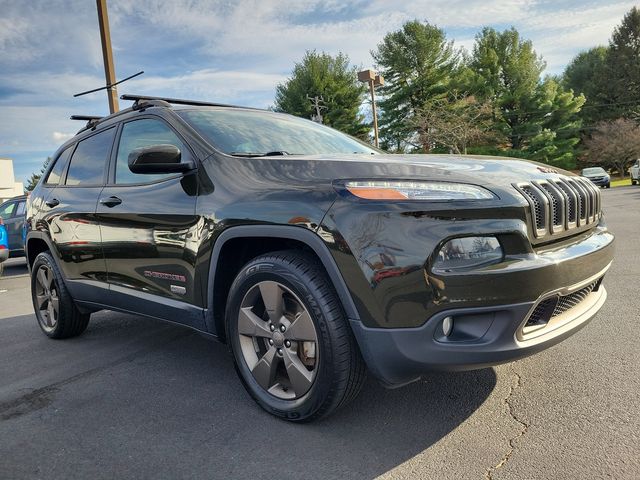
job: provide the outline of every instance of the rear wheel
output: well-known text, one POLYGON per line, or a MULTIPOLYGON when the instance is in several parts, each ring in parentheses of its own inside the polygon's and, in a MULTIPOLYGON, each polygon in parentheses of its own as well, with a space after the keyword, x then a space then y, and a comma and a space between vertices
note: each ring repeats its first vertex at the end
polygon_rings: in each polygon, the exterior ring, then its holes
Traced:
POLYGON ((293 251, 284 251, 258 257, 246 265, 237 276, 230 290, 227 312, 227 336, 238 373, 249 393, 260 406, 274 415, 292 421, 309 421, 327 415, 356 396, 362 385, 365 375, 365 367, 337 296, 323 268, 312 255, 293 251))
POLYGON ((90 315, 80 312, 65 286, 59 269, 48 252, 41 252, 36 258, 31 270, 31 285, 32 299, 37 320, 40 327, 45 334, 51 338, 59 339, 73 337, 82 334, 88 325, 90 315))

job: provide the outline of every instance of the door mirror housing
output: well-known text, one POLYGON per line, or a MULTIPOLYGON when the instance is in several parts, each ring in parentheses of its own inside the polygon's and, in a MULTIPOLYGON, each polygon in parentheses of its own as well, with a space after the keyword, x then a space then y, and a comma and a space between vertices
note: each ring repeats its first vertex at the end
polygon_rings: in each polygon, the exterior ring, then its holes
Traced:
POLYGON ((128 162, 129 168, 133 173, 140 174, 159 174, 185 172, 195 169, 195 165, 193 161, 181 162, 181 152, 179 148, 174 145, 166 144, 159 144, 139 148, 132 150, 128 157, 128 162))

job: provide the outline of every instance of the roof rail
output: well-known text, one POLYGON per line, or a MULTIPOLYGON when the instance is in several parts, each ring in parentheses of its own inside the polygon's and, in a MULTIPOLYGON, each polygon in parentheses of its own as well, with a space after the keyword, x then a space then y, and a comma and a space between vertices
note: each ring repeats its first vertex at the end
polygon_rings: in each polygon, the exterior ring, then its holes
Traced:
POLYGON ((84 115, 73 115, 69 118, 72 120, 88 121, 86 125, 82 130, 91 128, 97 124, 104 117, 100 116, 84 115))
POLYGON ((135 102, 133 108, 136 109, 138 104, 147 101, 151 102, 156 101, 162 101, 170 104, 181 105, 204 106, 226 107, 231 108, 249 108, 254 109, 251 107, 245 107, 227 104, 181 99, 161 97, 126 94, 120 96, 120 100, 129 100, 135 102))

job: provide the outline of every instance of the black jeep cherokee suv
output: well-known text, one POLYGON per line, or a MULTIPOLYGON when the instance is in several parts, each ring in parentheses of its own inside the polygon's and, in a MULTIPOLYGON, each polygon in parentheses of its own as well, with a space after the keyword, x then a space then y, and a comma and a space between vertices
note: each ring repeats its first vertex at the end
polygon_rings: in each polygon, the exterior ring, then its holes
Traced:
POLYGON ((607 295, 601 281, 612 260, 614 239, 602 219, 600 192, 588 180, 537 164, 514 159, 434 155, 387 155, 325 126, 287 115, 252 109, 150 97, 122 96, 135 102, 133 107, 101 119, 89 119, 88 125, 59 149, 29 201, 26 240, 34 307, 40 327, 51 338, 67 338, 84 332, 92 312, 102 309, 130 312, 182 324, 228 343, 246 390, 266 411, 291 421, 307 421, 327 414, 357 395, 367 369, 387 386, 401 386, 434 369, 458 370, 479 368, 524 357, 561 341, 579 329, 600 309, 607 295))

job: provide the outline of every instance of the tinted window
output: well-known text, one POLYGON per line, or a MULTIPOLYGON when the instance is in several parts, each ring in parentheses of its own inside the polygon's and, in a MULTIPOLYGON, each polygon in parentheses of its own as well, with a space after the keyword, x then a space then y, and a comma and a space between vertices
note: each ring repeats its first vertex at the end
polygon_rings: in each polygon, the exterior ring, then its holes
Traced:
POLYGON ((8 202, 0 206, 0 216, 4 220, 8 219, 8 218, 12 217, 14 210, 15 210, 16 202, 8 202))
POLYGON ((80 142, 72 156, 66 180, 66 185, 91 185, 102 184, 103 178, 104 168, 109 155, 113 140, 115 127, 92 136, 80 142))
POLYGON ((161 121, 153 119, 141 119, 124 124, 121 134, 116 163, 116 176, 115 180, 117 184, 145 183, 168 177, 175 174, 159 174, 155 175, 147 174, 136 174, 130 171, 128 164, 129 153, 138 148, 162 144, 170 144, 175 146, 181 150, 183 159, 187 152, 183 144, 171 128, 161 121))
POLYGON ((15 214, 15 216, 22 216, 25 214, 26 206, 26 201, 21 201, 18 205, 15 214))
POLYGON ((293 116, 268 112, 227 109, 190 109, 177 112, 206 139, 214 146, 227 154, 251 156, 274 152, 286 152, 290 154, 373 154, 378 152, 371 147, 347 135, 326 126, 293 116))
POLYGON ((57 185, 68 162, 69 157, 73 149, 73 145, 64 150, 59 156, 55 162, 45 181, 45 184, 50 184, 57 185))

